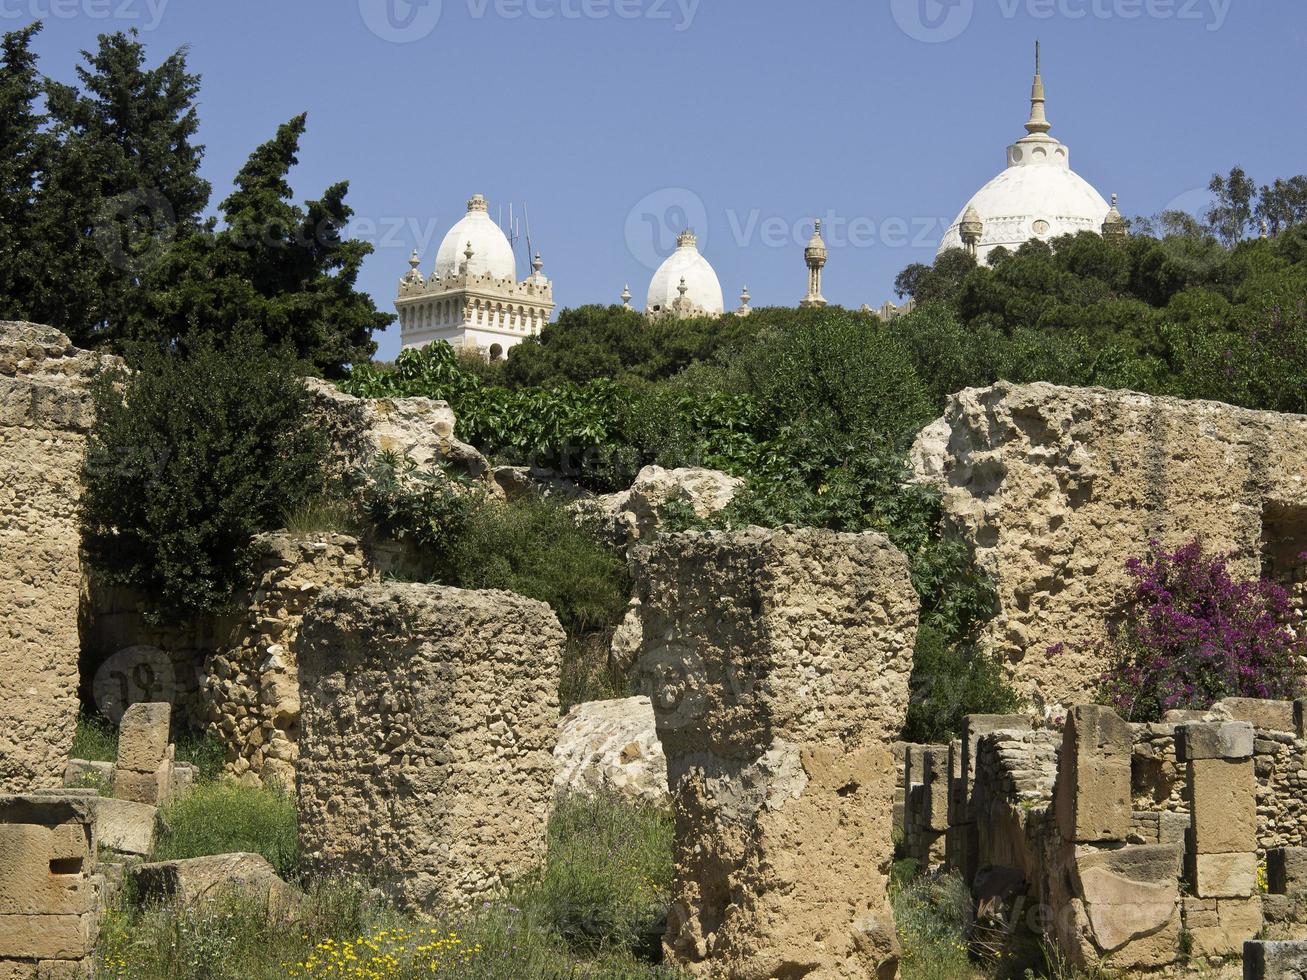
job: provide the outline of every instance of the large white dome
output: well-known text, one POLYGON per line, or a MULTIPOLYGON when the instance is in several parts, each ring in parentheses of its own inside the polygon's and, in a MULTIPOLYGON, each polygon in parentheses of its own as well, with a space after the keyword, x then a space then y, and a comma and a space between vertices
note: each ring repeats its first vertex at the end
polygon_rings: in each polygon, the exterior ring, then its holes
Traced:
POLYGON ((1025 124, 1028 135, 1007 149, 1007 168, 973 196, 943 236, 938 252, 969 247, 964 238, 963 220, 979 221, 983 228, 974 246, 977 260, 983 264, 989 253, 1000 246, 1013 251, 1032 239, 1046 240, 1083 231, 1100 233, 1111 208, 1101 194, 1069 167, 1070 149, 1049 134, 1050 125, 1045 116, 1045 92, 1037 59, 1030 120, 1025 124))
POLYGON ((473 275, 489 274, 498 279, 516 280, 516 266, 514 253, 506 236, 488 215, 488 206, 485 198, 478 194, 469 200, 467 214, 451 228, 443 240, 436 257, 435 276, 445 278, 457 274, 467 260, 465 254, 470 243, 472 254, 468 271, 473 275))
POLYGON ((663 313, 671 310, 681 296, 681 283, 685 285, 685 301, 697 312, 719 316, 724 310, 723 292, 714 269, 698 250, 696 237, 688 231, 678 237, 678 247, 662 264, 653 276, 648 293, 646 311, 652 313, 663 313))

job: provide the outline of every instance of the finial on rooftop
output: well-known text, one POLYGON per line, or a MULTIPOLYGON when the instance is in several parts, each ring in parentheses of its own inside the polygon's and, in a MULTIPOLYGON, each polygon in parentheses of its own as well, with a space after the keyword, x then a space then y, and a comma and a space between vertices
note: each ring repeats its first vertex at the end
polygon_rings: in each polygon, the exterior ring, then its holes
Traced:
POLYGON ((632 294, 630 290, 629 284, 626 284, 621 295, 622 303, 624 308, 631 309, 631 304, 632 294))
POLYGON ((1030 117, 1025 126, 1026 130, 1032 135, 1046 133, 1052 128, 1046 117, 1046 93, 1041 71, 1041 43, 1036 41, 1036 66, 1031 99, 1032 104, 1030 117))
POLYGON ((537 251, 532 262, 532 267, 534 274, 539 275, 543 266, 543 262, 541 257, 541 253, 537 251))
POLYGON ((683 299, 688 291, 688 286, 685 278, 681 277, 678 287, 678 292, 683 299))
POLYGON ((485 197, 478 193, 473 196, 468 202, 467 207, 468 212, 479 211, 488 212, 488 203, 485 197))
POLYGON ((1109 241, 1122 241, 1128 236, 1128 225, 1118 209, 1118 195, 1114 192, 1111 197, 1111 207, 1101 229, 1102 236, 1109 241))
POLYGON ((694 232, 690 229, 686 229, 678 236, 677 241, 678 248, 683 247, 697 247, 697 238, 694 232))

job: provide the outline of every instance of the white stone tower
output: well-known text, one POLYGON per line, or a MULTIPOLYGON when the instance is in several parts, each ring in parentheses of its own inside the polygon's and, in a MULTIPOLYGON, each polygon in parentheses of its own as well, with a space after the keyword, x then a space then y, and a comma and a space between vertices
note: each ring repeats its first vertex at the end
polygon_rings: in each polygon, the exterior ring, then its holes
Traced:
POLYGON ((828 251, 821 234, 821 222, 819 218, 815 223, 814 232, 805 249, 805 260, 808 271, 808 284, 807 295, 799 305, 804 308, 812 308, 825 307, 828 303, 822 295, 822 271, 827 261, 828 251))

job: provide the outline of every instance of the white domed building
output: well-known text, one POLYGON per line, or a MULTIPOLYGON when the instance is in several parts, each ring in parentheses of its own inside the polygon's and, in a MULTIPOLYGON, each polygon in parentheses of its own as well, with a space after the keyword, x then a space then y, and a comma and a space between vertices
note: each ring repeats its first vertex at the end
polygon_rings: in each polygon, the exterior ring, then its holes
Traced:
POLYGON ((681 318, 722 315, 724 311, 723 291, 714 269, 698 250, 696 236, 687 229, 678 236, 677 248, 662 264, 653 276, 647 296, 646 313, 651 318, 670 316, 681 318))
POLYGON ((457 347, 473 348, 495 361, 526 337, 538 335, 554 311, 551 281, 543 276, 539 252, 534 257, 531 274, 520 283, 516 278, 516 261, 512 246, 499 226, 489 217, 487 200, 478 193, 468 201, 466 215, 449 230, 439 247, 432 276, 425 279, 419 269, 421 261, 416 249, 410 260, 410 270, 401 278, 396 305, 400 320, 402 347, 414 349, 442 339, 457 347))
POLYGON ((1025 126, 1027 135, 1007 149, 1007 168, 973 195, 944 236, 938 254, 951 249, 968 249, 982 265, 993 250, 1000 247, 1013 251, 1032 239, 1049 240, 1062 235, 1088 231, 1102 234, 1112 208, 1097 190, 1070 168, 1070 148, 1049 134, 1051 126, 1046 117, 1046 101, 1037 48, 1031 115, 1025 126))

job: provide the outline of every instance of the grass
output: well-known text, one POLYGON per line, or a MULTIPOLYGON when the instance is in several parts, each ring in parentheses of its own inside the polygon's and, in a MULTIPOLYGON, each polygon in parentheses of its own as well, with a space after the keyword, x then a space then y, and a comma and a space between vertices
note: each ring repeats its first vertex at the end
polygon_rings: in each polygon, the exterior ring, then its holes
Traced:
POLYGON ((629 683, 610 668, 608 660, 609 638, 608 634, 592 634, 585 637, 568 639, 563 652, 559 688, 560 711, 565 714, 575 705, 592 701, 626 698, 632 694, 629 683))
MULTIPOLYGON (((287 977, 365 980, 453 977, 469 980, 529 980, 533 978, 590 978, 610 980, 652 980, 681 977, 678 971, 654 963, 672 874, 670 818, 658 810, 613 799, 568 798, 559 802, 549 826, 547 858, 539 871, 518 882, 498 901, 420 922, 396 912, 359 881, 310 882, 303 910, 294 922, 270 921, 264 906, 234 897, 196 910, 166 905, 110 911, 102 929, 96 980, 256 980, 287 977)), ((170 828, 158 853, 179 857, 272 845, 275 852, 294 829, 293 805, 269 791, 223 784, 201 786, 186 800, 167 809, 170 828)))
POLYGON ((892 879, 891 902, 903 950, 901 969, 902 980, 981 980, 985 974, 971 959, 969 953, 968 932, 971 915, 970 891, 960 877, 953 875, 940 878, 918 877, 907 880, 908 875, 894 875, 892 879))
POLYGON ((107 719, 100 715, 92 715, 84 712, 79 715, 70 754, 71 758, 93 761, 114 762, 117 756, 118 733, 116 727, 107 719))
POLYGON ((170 860, 236 852, 251 852, 263 855, 282 877, 295 878, 299 869, 298 827, 295 800, 279 790, 244 786, 228 782, 199 783, 191 792, 161 809, 163 828, 154 856, 154 860, 170 860))
POLYGON ((343 499, 316 498, 305 502, 283 513, 283 523, 286 530, 295 535, 310 535, 322 533, 338 533, 357 537, 362 532, 363 524, 352 505, 343 499))

